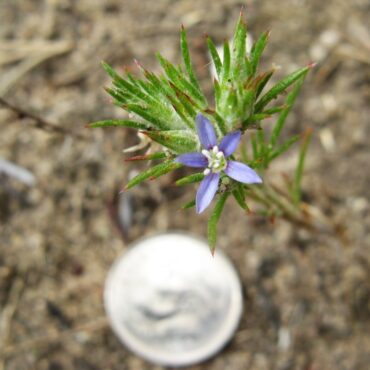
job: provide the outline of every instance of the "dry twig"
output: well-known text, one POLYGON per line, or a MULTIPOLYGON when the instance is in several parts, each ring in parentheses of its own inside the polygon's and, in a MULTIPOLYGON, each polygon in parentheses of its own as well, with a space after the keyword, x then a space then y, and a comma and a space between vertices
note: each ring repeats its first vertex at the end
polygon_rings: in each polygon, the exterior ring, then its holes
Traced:
POLYGON ((80 139, 85 139, 87 138, 79 133, 75 133, 62 127, 61 127, 49 122, 43 118, 19 107, 12 104, 0 97, 0 104, 6 108, 14 112, 20 119, 27 118, 31 119, 33 122, 33 126, 44 131, 60 134, 64 135, 64 136, 68 135, 73 136, 80 139))

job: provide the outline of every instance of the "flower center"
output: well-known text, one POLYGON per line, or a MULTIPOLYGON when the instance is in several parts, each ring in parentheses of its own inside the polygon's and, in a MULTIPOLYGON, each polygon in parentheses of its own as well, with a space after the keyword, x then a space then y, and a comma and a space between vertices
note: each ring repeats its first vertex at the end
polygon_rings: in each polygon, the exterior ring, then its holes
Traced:
POLYGON ((202 150, 202 154, 207 158, 208 162, 208 167, 204 170, 204 174, 207 175, 211 172, 216 173, 217 173, 225 169, 227 165, 227 160, 226 160, 223 152, 219 150, 218 146, 214 146, 212 149, 208 150, 202 150))

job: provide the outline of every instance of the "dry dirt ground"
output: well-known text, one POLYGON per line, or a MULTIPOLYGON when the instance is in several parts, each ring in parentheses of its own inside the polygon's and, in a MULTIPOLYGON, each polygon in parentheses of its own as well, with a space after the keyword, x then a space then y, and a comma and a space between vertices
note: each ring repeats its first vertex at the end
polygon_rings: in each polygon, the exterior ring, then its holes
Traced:
MULTIPOLYGON (((319 63, 307 80, 287 127, 286 133, 301 133, 305 127, 313 127, 314 133, 303 184, 305 200, 327 215, 336 229, 333 233, 308 232, 282 220, 271 223, 256 216, 246 216, 229 203, 221 223, 219 245, 234 261, 242 280, 245 296, 245 313, 235 337, 218 356, 191 369, 249 369, 364 370, 370 367, 370 177, 369 164, 370 36, 366 26, 370 16, 369 0, 291 0, 277 1, 109 0, 1 0, 0 5, 0 96, 18 107, 34 113, 68 131, 68 135, 35 127, 33 120, 4 107, 0 108, 0 157, 27 168, 35 176, 36 184, 29 186, 2 174, 0 182, 0 369, 12 370, 111 369, 161 369, 136 357, 124 349, 108 327, 102 305, 102 286, 110 265, 129 243, 141 236, 167 230, 184 230, 198 236, 205 236, 207 215, 195 217, 192 211, 182 212, 177 209, 191 197, 191 189, 174 189, 172 176, 148 183, 132 191, 125 207, 131 206, 131 221, 125 215, 123 231, 116 226, 117 192, 135 166, 124 165, 122 149, 136 143, 136 135, 124 129, 91 130, 83 128, 86 122, 122 116, 123 112, 112 106, 102 88, 110 83, 99 64, 103 58, 117 68, 134 67, 133 57, 149 68, 158 71, 153 52, 159 51, 175 62, 179 60, 178 34, 181 22, 187 27, 195 63, 204 87, 210 91, 204 31, 220 42, 232 32, 241 5, 245 5, 250 32, 255 36, 267 29, 271 29, 271 40, 264 59, 265 67, 276 63, 284 74, 313 60, 319 63)), ((294 148, 273 167, 268 175, 272 181, 280 181, 282 173, 291 174, 296 153, 294 148)))

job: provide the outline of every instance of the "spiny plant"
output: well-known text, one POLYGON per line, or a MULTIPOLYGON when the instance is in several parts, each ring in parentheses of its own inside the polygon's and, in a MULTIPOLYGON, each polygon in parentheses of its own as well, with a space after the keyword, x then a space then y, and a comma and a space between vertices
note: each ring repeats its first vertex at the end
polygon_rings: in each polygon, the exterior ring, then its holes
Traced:
POLYGON ((216 74, 214 81, 214 104, 209 102, 202 90, 192 66, 185 29, 181 29, 181 49, 182 61, 180 65, 174 65, 158 53, 157 57, 164 74, 156 75, 136 63, 142 74, 140 78, 128 72, 121 75, 105 62, 103 66, 112 79, 112 87, 106 89, 113 99, 115 104, 130 113, 131 119, 106 120, 88 124, 93 128, 113 126, 135 129, 147 136, 150 140, 159 144, 160 150, 129 158, 133 161, 138 160, 159 161, 130 180, 124 188, 128 190, 146 180, 160 177, 185 165, 199 169, 195 173, 177 180, 176 185, 181 186, 200 182, 196 197, 183 206, 184 210, 195 206, 198 213, 202 212, 216 196, 215 205, 208 222, 208 238, 211 251, 216 249, 217 225, 227 199, 232 196, 243 211, 249 211, 248 202, 252 200, 260 205, 257 211, 269 217, 281 216, 298 223, 305 223, 304 213, 300 207, 301 197, 300 187, 306 153, 311 133, 294 136, 282 142, 280 135, 304 80, 312 65, 305 66, 288 75, 267 89, 267 85, 275 72, 274 68, 263 72, 259 70, 260 59, 268 41, 269 32, 262 33, 248 53, 246 47, 247 29, 241 13, 236 26, 233 40, 224 42, 222 58, 210 37, 206 39, 216 74), (263 175, 270 163, 289 149, 302 137, 302 142, 293 181, 289 182, 283 192, 263 181, 263 175), (268 133, 262 123, 273 115, 277 118, 268 133), (280 95, 284 95, 284 101, 275 101, 280 95), (242 136, 248 131, 252 133, 247 138, 242 136))

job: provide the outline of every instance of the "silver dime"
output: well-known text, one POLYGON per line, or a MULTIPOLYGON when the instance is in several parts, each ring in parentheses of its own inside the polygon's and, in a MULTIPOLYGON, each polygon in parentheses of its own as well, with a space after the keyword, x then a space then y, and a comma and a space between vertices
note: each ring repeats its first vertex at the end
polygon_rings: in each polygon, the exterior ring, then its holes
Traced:
POLYGON ((242 310, 241 286, 237 274, 228 259, 218 250, 213 258, 206 243, 195 238, 179 233, 159 235, 139 241, 126 253, 118 259, 111 269, 106 280, 104 296, 105 306, 112 328, 124 344, 138 355, 154 363, 171 366, 184 366, 199 362, 217 353, 233 335, 239 322, 242 310))

